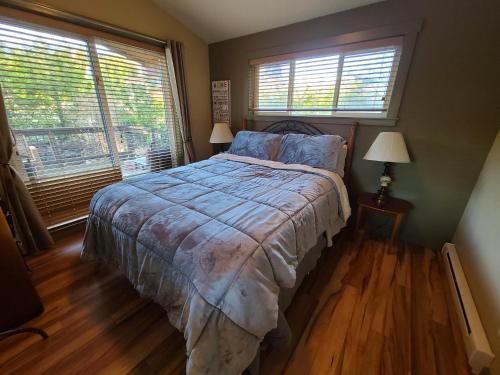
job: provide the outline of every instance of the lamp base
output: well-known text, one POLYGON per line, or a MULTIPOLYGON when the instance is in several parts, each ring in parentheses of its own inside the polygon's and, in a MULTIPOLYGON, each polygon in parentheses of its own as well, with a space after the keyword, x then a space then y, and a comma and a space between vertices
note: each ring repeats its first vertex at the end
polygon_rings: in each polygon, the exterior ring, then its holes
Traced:
POLYGON ((214 155, 225 152, 226 151, 229 149, 228 144, 222 143, 212 143, 213 147, 214 155))
POLYGON ((381 188, 377 191, 377 195, 374 198, 377 204, 377 206, 382 206, 387 203, 391 200, 391 196, 389 194, 390 189, 386 186, 381 186, 381 188))
POLYGON ((384 165, 384 170, 382 175, 380 178, 380 188, 377 192, 377 196, 374 198, 378 206, 382 206, 389 201, 390 201, 390 197, 389 193, 390 191, 389 186, 392 181, 391 174, 392 163, 386 162, 384 165))

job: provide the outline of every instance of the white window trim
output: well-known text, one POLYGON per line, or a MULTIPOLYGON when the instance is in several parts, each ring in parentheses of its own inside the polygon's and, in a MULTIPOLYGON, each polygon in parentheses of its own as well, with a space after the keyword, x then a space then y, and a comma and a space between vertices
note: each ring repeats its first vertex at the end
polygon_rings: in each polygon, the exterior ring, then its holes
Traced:
MULTIPOLYGON (((390 103, 386 113, 366 113, 361 116, 357 112, 356 116, 350 113, 337 113, 327 116, 292 115, 291 112, 286 111, 282 113, 257 111, 253 112, 247 107, 248 119, 278 120, 284 117, 302 118, 319 123, 345 123, 349 120, 356 120, 362 125, 395 126, 399 118, 399 111, 412 57, 418 34, 422 27, 423 21, 420 19, 410 22, 343 34, 317 40, 251 51, 249 55, 249 65, 258 63, 262 61, 268 61, 274 57, 278 60, 282 60, 287 54, 297 56, 310 54, 318 50, 332 51, 345 49, 353 44, 368 43, 378 40, 386 40, 392 38, 402 37, 401 54, 390 103)), ((250 96, 249 87, 245 91, 250 96)), ((247 95, 246 101, 248 107, 249 100, 247 95)), ((245 84, 249 85, 249 79, 245 84)))
MULTIPOLYGON (((374 41, 377 43, 358 43, 338 48, 330 48, 295 54, 293 56, 287 55, 274 56, 268 59, 260 59, 250 62, 253 78, 252 103, 259 102, 259 96, 258 87, 260 83, 259 78, 260 66, 263 64, 287 62, 289 66, 287 100, 287 110, 274 109, 260 110, 253 108, 248 109, 258 115, 268 115, 273 114, 285 116, 300 116, 293 113, 316 111, 322 111, 326 113, 320 117, 339 117, 366 118, 387 118, 387 113, 388 109, 384 108, 379 111, 370 109, 356 111, 339 109, 338 102, 342 80, 344 60, 347 52, 356 52, 372 51, 378 49, 383 50, 384 47, 396 47, 397 51, 392 69, 391 77, 399 66, 399 58, 402 42, 401 38, 391 38, 378 41, 374 41), (335 81, 334 94, 331 107, 322 109, 293 109, 293 104, 295 97, 294 89, 296 80, 296 75, 295 75, 297 60, 307 57, 333 56, 338 55, 337 76, 335 81)), ((309 115, 301 115, 307 117, 312 117, 309 115)), ((388 90, 390 85, 385 88, 388 90)))

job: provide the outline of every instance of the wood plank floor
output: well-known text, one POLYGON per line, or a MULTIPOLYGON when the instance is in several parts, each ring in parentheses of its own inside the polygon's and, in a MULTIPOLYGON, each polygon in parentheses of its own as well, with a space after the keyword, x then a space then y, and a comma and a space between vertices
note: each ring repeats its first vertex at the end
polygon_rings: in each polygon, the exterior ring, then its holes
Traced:
MULTIPOLYGON (((335 250, 330 249, 324 253, 316 269, 307 277, 286 314, 294 334, 291 347, 287 349, 270 349, 262 353, 261 374, 469 374, 468 367, 440 257, 430 250, 406 247, 397 254, 391 254, 383 241, 367 239, 348 240, 345 236, 337 241, 335 250)), ((79 257, 82 235, 76 234, 59 241, 55 249, 29 259, 35 284, 45 304, 45 313, 29 324, 45 329, 51 337, 45 341, 34 335, 19 335, 0 342, 0 374, 184 374, 185 358, 183 336, 170 325, 163 311, 158 305, 140 298, 125 278, 101 266, 81 263, 79 257)))

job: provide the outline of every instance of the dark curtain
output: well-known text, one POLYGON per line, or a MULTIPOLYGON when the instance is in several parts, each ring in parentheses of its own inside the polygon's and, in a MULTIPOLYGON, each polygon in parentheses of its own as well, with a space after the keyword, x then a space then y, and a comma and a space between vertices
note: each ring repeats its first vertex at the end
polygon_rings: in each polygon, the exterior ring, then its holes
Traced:
POLYGON ((21 242, 22 249, 25 255, 31 254, 39 250, 48 248, 54 243, 40 214, 23 181, 15 171, 9 164, 10 159, 13 151, 13 143, 9 127, 1 87, 0 90, 0 195, 12 217, 16 239, 21 242))
POLYGON ((192 139, 190 114, 188 100, 188 96, 185 77, 184 60, 184 47, 183 43, 171 40, 170 40, 167 47, 170 51, 172 58, 179 100, 179 104, 181 115, 181 132, 184 149, 185 164, 196 161, 195 152, 192 139))

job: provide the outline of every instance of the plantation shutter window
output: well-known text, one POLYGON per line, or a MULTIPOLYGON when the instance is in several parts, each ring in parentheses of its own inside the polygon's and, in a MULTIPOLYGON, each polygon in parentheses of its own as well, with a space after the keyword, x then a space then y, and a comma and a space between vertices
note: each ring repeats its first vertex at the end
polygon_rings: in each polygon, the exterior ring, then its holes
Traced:
POLYGON ((324 57, 296 59, 294 63, 294 75, 291 108, 293 108, 295 113, 310 114, 308 115, 321 114, 324 110, 330 112, 334 99, 339 59, 338 55, 324 57))
POLYGON ((388 47, 378 50, 347 54, 343 57, 343 66, 341 80, 339 88, 339 96, 337 104, 338 110, 355 112, 360 111, 365 111, 382 112, 387 111, 390 100, 399 58, 396 47, 388 47))
POLYGON ((270 114, 328 116, 386 116, 389 107, 400 58, 402 42, 402 38, 390 38, 390 39, 331 48, 259 59, 250 61, 249 74, 249 112, 256 114, 270 114))
POLYGON ((52 226, 87 215, 90 200, 97 190, 127 177, 177 166, 180 156, 178 116, 175 110, 165 54, 159 51, 149 50, 135 46, 66 32, 0 18, 0 84, 3 92, 8 119, 15 143, 16 153, 11 163, 23 178, 47 225, 52 226))
POLYGON ((264 64, 258 68, 258 92, 257 96, 259 101, 260 108, 263 110, 271 109, 277 109, 286 110, 288 106, 289 77, 290 73, 290 62, 288 61, 270 64, 264 64))

